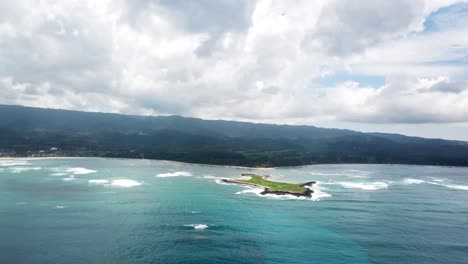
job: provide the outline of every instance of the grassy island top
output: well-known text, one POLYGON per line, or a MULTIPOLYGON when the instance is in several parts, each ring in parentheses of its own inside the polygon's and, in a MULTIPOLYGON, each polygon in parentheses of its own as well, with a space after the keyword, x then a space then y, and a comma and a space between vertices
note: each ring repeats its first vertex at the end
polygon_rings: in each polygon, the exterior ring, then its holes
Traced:
POLYGON ((269 189, 269 191, 283 191, 299 193, 303 192, 307 189, 299 184, 298 184, 279 182, 278 182, 267 180, 268 176, 262 176, 254 174, 242 174, 242 178, 233 180, 235 182, 251 184, 257 185, 265 187, 269 189))

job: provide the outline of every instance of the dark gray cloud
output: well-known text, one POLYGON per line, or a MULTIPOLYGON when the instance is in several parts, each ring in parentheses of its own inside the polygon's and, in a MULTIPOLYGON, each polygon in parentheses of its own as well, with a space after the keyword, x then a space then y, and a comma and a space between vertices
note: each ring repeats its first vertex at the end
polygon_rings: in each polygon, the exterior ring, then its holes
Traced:
POLYGON ((431 91, 435 91, 445 93, 460 93, 463 91, 468 90, 468 82, 466 81, 457 81, 453 82, 449 80, 443 80, 434 85, 430 88, 431 91))

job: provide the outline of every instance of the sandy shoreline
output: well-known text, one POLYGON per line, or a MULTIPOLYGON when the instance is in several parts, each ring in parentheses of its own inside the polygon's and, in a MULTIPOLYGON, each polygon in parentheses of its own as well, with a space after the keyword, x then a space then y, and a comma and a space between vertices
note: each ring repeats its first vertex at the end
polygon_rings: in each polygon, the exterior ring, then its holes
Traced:
POLYGON ((19 160, 41 160, 58 159, 84 159, 89 157, 63 157, 59 156, 61 157, 0 157, 0 161, 3 160, 14 160, 12 159, 19 160))
POLYGON ((89 159, 93 158, 100 159, 114 159, 137 160, 161 161, 173 163, 186 164, 192 164, 201 166, 216 167, 221 166, 231 168, 243 169, 248 170, 273 170, 278 167, 247 167, 243 166, 225 165, 210 164, 198 163, 192 163, 180 161, 171 160, 157 159, 150 159, 132 158, 110 157, 99 157, 91 156, 87 157, 67 156, 59 156, 37 157, 28 157, 10 156, 12 157, 6 156, 2 156, 4 157, 0 157, 0 160, 9 160, 13 159, 22 160, 46 160, 51 159, 49 160, 56 159, 89 159))

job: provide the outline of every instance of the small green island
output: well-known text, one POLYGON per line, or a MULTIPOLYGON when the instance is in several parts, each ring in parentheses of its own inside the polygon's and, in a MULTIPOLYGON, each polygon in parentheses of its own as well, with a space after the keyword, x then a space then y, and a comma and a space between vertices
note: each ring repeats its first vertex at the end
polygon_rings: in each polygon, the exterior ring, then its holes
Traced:
POLYGON ((241 177, 236 179, 222 179, 221 182, 242 185, 259 188, 264 188, 264 191, 260 193, 263 195, 267 194, 286 195, 291 195, 299 197, 301 196, 311 198, 313 191, 306 187, 312 186, 316 181, 312 181, 300 184, 280 182, 272 181, 267 178, 271 177, 267 175, 263 176, 249 173, 241 174, 241 177))

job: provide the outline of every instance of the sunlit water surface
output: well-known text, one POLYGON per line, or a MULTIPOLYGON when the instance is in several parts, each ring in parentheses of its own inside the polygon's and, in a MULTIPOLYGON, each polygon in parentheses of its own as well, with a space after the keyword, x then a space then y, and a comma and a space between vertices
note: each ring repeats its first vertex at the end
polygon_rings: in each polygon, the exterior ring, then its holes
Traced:
POLYGON ((322 165, 268 169, 252 169, 188 164, 164 161, 84 158, 72 159, 0 159, 0 263, 332 263, 468 263, 468 168, 391 165, 322 165), (296 199, 292 197, 260 196, 258 190, 232 185, 224 185, 216 182, 223 177, 236 177, 245 172, 272 175, 274 180, 300 183, 312 180, 318 181, 313 199, 296 199))

